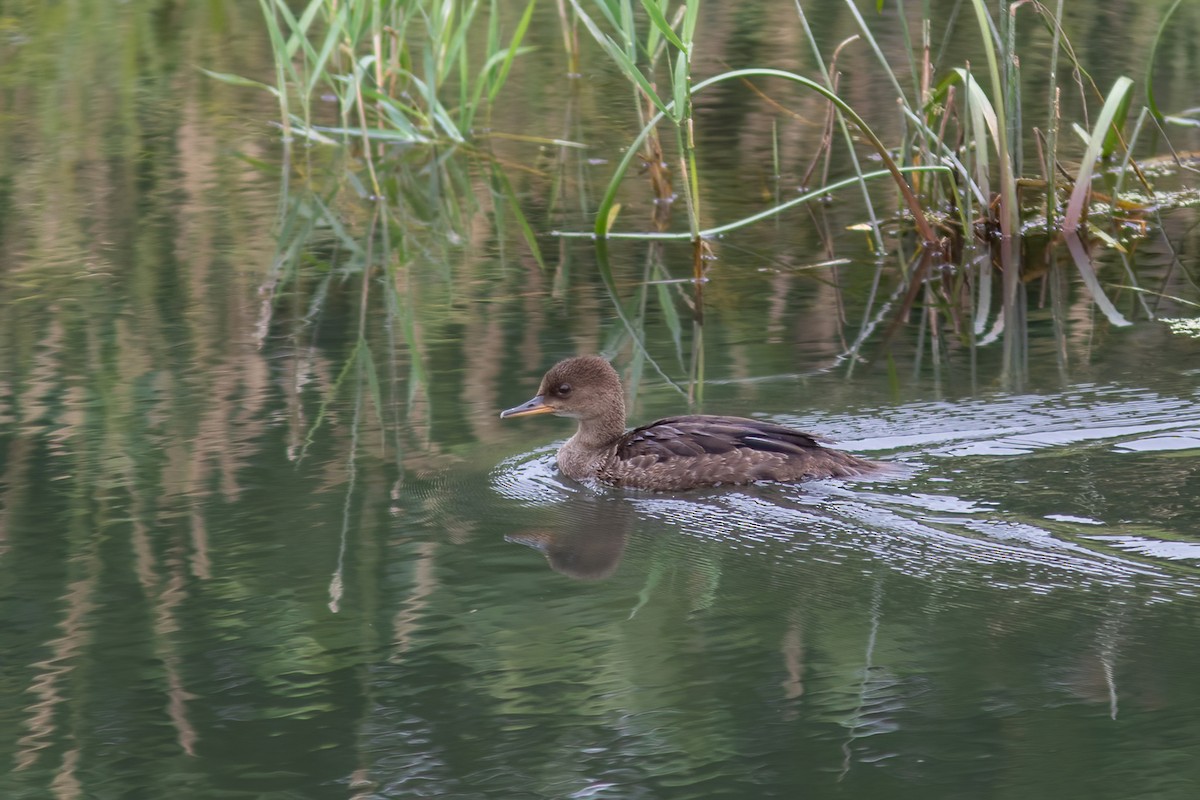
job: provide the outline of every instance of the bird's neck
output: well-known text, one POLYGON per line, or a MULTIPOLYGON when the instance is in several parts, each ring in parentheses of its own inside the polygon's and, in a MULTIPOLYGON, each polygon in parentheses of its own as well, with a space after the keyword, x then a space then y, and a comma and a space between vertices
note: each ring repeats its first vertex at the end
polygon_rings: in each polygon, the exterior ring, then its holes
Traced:
POLYGON ((609 447, 625 433, 625 411, 622 403, 601 415, 579 420, 579 427, 572 439, 573 443, 580 447, 594 450, 609 447))

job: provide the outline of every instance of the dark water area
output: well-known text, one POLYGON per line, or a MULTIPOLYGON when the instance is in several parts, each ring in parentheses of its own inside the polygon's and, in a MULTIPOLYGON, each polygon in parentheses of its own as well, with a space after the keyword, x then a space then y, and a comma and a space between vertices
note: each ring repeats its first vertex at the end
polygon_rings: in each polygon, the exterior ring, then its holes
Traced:
MULTIPOLYGON (((584 230, 613 163, 633 134, 627 83, 595 53, 568 79, 552 6, 541 7, 491 126, 587 142, 588 154, 556 173, 544 148, 499 143, 505 162, 537 166, 513 178, 548 262, 543 271, 494 206, 469 207, 453 230, 445 207, 414 204, 399 269, 365 283, 347 241, 368 228, 366 202, 329 200, 347 235, 323 229, 294 254, 300 277, 280 279, 293 211, 319 208, 300 179, 334 167, 327 149, 296 147, 285 162, 273 96, 213 80, 196 67, 272 81, 272 57, 257 3, 129 3, 119 9, 0 3, 0 723, 0 798, 572 798, 931 797, 1194 798, 1200 788, 1200 646, 1200 337, 1195 328, 1200 227, 1195 208, 1168 209, 1126 253, 1093 240, 1086 255, 1113 302, 1100 309, 1066 249, 1028 242, 1019 321, 987 309, 979 319, 923 293, 903 317, 902 251, 876 255, 853 193, 723 236, 704 285, 702 334, 694 329, 677 279, 692 274, 690 246, 614 240, 602 258, 592 241, 551 237, 550 230, 584 230), (614 353, 637 424, 687 409, 761 417, 837 438, 838 446, 889 465, 878 478, 653 494, 581 485, 559 476, 552 458, 573 423, 548 417, 500 421, 498 412, 532 396, 545 369, 562 356, 614 353), (703 386, 688 382, 695 353, 703 352, 703 386)), ((769 101, 729 85, 697 101, 708 223, 737 219, 798 188, 823 127, 824 105, 783 87, 769 101), (778 124, 781 173, 775 177, 772 126, 778 124)), ((793 6, 706 3, 700 74, 749 64, 811 70, 793 6)), ((1139 75, 1165 3, 1066 4, 1063 24, 1097 84, 1139 75)), ((1177 113, 1195 105, 1197 14, 1189 10, 1159 46, 1158 104, 1177 113)), ((862 48, 843 55, 845 95, 887 133, 896 104, 862 48)), ((805 8, 820 40, 836 44, 857 31, 843 3, 805 8)), ((1036 95, 1048 33, 1030 22, 1021 91, 1036 95)), ((634 176, 620 223, 645 226, 651 201, 634 176)), ((946 66, 974 56, 963 28, 946 42, 946 66)), ((1178 151, 1200 150, 1197 129, 1170 129, 1178 151)), ((488 194, 469 169, 463 183, 488 194)))

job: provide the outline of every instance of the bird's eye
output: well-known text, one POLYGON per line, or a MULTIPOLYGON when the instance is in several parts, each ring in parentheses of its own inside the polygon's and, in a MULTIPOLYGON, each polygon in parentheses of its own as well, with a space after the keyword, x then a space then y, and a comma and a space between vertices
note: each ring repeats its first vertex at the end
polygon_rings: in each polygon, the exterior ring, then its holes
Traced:
POLYGON ((568 383, 563 383, 558 386, 556 390, 556 394, 562 397, 568 396, 571 393, 572 389, 571 385, 568 383))

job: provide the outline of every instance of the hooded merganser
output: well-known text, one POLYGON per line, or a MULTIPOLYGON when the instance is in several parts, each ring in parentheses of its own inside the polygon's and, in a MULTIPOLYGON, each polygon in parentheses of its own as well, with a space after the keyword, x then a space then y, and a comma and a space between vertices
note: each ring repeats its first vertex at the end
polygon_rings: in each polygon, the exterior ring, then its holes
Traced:
POLYGON ((545 374, 536 397, 523 404, 501 412, 501 418, 550 413, 579 420, 578 431, 558 450, 557 463, 563 473, 574 480, 596 480, 613 486, 660 491, 684 490, 701 487, 746 484, 760 481, 795 482, 814 479, 849 477, 878 471, 880 464, 823 446, 817 436, 787 427, 754 419, 711 415, 691 415, 664 418, 627 432, 623 388, 618 375, 606 359, 596 356, 581 356, 560 361, 545 374))

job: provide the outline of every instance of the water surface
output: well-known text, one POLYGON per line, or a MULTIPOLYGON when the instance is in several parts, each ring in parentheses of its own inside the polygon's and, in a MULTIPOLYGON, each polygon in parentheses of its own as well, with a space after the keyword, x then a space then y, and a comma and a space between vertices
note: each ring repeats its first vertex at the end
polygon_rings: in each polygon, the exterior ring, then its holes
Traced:
MULTIPOLYGON (((282 161, 273 108, 260 94, 207 80, 194 65, 270 79, 271 63, 256 7, 217 3, 166 11, 131 2, 127 14, 66 27, 52 15, 3 15, 0 188, 0 674, 0 795, 16 798, 559 798, 938 797, 1193 798, 1200 783, 1200 684, 1195 679, 1200 583, 1200 341, 1158 318, 1195 316, 1196 212, 1180 209, 1128 255, 1098 246, 1092 253, 1107 288, 1136 280, 1154 296, 1113 290, 1124 327, 1097 311, 1064 254, 1022 290, 1025 338, 1015 364, 994 336, 971 348, 930 322, 931 300, 883 340, 897 306, 898 264, 870 253, 851 199, 724 238, 705 287, 703 401, 688 403, 689 324, 677 345, 670 315, 649 295, 637 334, 663 375, 642 358, 612 299, 630 309, 649 267, 690 275, 688 250, 613 243, 607 284, 593 244, 551 239, 550 228, 586 228, 585 187, 604 178, 631 131, 614 110, 628 92, 601 64, 559 86, 554 17, 541 22, 528 73, 514 67, 520 103, 497 109, 497 127, 524 108, 589 109, 564 125, 595 140, 571 208, 550 210, 546 176, 517 180, 550 259, 545 273, 481 210, 457 240, 430 223, 398 281, 399 316, 370 297, 329 236, 316 236, 305 263, 333 266, 271 293, 281 218, 312 198, 278 180, 282 161), (497 412, 531 396, 543 371, 560 356, 608 349, 630 381, 633 422, 687 409, 760 416, 822 433, 891 467, 880 479, 653 494, 580 486, 555 473, 552 454, 572 424, 549 418, 500 422, 497 412)), ((771 178, 770 108, 732 89, 701 104, 701 146, 715 220, 739 215, 775 192, 796 191, 824 109, 783 139, 787 180, 771 178)), ((805 68, 785 21, 764 3, 713 12, 710 59, 805 68)), ((1100 81, 1113 79, 1100 20, 1068 18, 1100 81)), ((1160 102, 1184 108, 1189 50, 1171 37, 1160 102)), ((853 31, 838 3, 817 19, 831 42, 853 31)), ((1113 30, 1141 19, 1142 5, 1116 4, 1104 12, 1113 30)), ((366 219, 362 204, 338 209, 350 231, 366 219)), ((860 81, 856 101, 869 107, 880 86, 860 81)))

